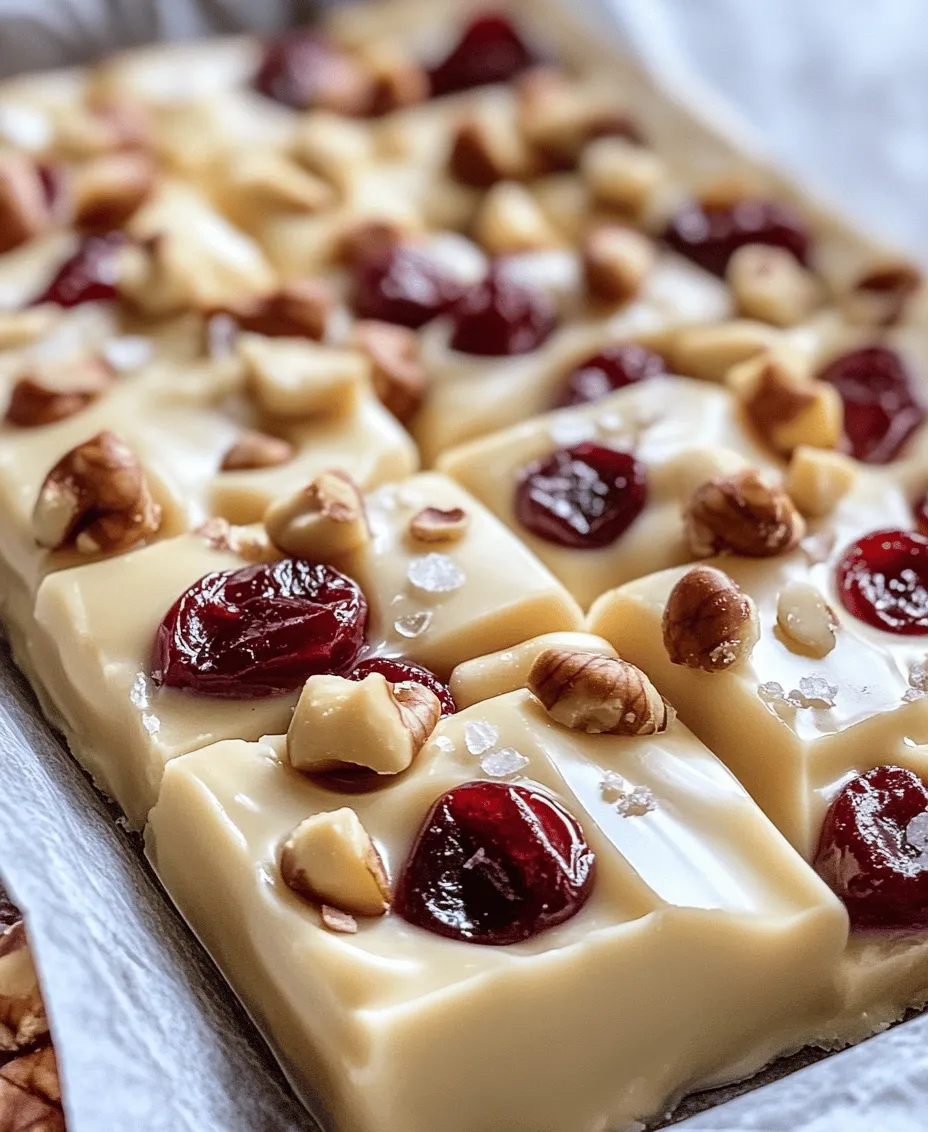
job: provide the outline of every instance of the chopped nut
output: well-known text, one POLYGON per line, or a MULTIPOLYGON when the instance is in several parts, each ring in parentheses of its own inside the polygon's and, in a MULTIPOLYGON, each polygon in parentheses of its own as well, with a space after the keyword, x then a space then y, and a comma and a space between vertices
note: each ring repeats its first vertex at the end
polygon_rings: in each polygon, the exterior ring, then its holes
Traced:
POLYGON ((0 254, 7 252, 27 242, 45 230, 51 222, 51 212, 39 172, 34 162, 24 156, 9 152, 5 152, 0 155, 0 254))
POLYGON ((5 418, 7 423, 26 428, 41 426, 65 419, 81 411, 100 396, 112 381, 111 372, 99 358, 91 357, 38 369, 19 378, 13 386, 5 418))
POLYGON ((423 685, 409 681, 391 684, 379 673, 372 673, 359 682, 328 674, 313 676, 307 680, 294 712, 287 738, 288 753, 291 764, 300 771, 324 772, 350 765, 364 768, 382 775, 398 774, 409 767, 439 722, 442 707, 436 695, 423 685))
POLYGON ((748 658, 759 636, 759 624, 754 604, 728 575, 716 568, 700 565, 690 569, 678 581, 670 592, 662 620, 663 642, 671 661, 676 664, 709 672, 723 671, 748 658))
POLYGON ((381 916, 388 910, 392 901, 391 886, 381 857, 355 811, 347 807, 338 810, 320 813, 307 818, 296 827, 282 846, 280 857, 281 876, 287 886, 304 898, 348 915, 381 916))
POLYGON ((264 516, 265 528, 273 544, 286 553, 326 562, 358 548, 368 541, 369 533, 362 496, 357 486, 347 474, 337 469, 323 473, 293 495, 278 500, 271 504, 264 516))
POLYGON ((727 322, 687 327, 675 335, 672 342, 670 359, 674 372, 704 380, 722 381, 732 367, 765 351, 775 344, 779 333, 767 324, 748 320, 734 320, 727 322))
POLYGON ((372 90, 368 112, 372 116, 384 115, 426 101, 430 92, 430 82, 427 72, 411 58, 383 44, 372 45, 366 44, 360 54, 370 73, 372 84, 372 90))
POLYGON ((330 289, 322 280, 303 279, 284 282, 279 290, 269 295, 243 298, 211 313, 227 315, 236 321, 242 330, 267 337, 283 337, 323 339, 335 303, 330 289))
POLYGON ((83 230, 105 232, 122 227, 152 193, 156 182, 156 166, 149 156, 140 152, 118 152, 95 158, 76 170, 72 178, 75 225, 83 230))
POLYGON ((836 447, 841 439, 843 428, 843 407, 840 395, 834 387, 826 383, 807 380, 782 357, 764 355, 732 370, 727 382, 739 401, 748 419, 760 437, 778 452, 787 455, 800 445, 829 449, 836 447))
POLYGON ((386 408, 402 423, 406 424, 412 419, 422 403, 428 388, 428 377, 420 356, 420 340, 414 331, 384 322, 370 320, 357 323, 355 330, 355 342, 371 361, 371 380, 375 393, 386 408))
POLYGON ((787 473, 785 484, 786 490, 802 514, 808 517, 819 518, 831 513, 841 499, 849 492, 857 478, 858 464, 848 457, 838 453, 822 449, 800 446, 794 450, 787 473))
POLYGON ((794 548, 805 534, 805 523, 784 490, 765 483, 754 469, 711 480, 696 489, 685 514, 686 529, 691 548, 696 556, 709 556, 723 551, 753 557, 766 557, 782 554, 794 548))
POLYGON ((319 110, 301 116, 296 125, 291 149, 297 161, 332 183, 341 191, 347 192, 355 181, 370 165, 373 155, 371 132, 363 125, 327 111, 319 110))
POLYGON ((469 517, 463 509, 459 508, 444 509, 436 507, 426 507, 413 516, 409 524, 409 534, 413 540, 426 543, 446 543, 459 541, 464 535, 469 524, 469 517))
POLYGON ((901 321, 911 300, 922 287, 923 275, 919 268, 910 263, 899 261, 878 267, 864 274, 842 300, 842 309, 847 319, 855 324, 874 327, 887 327, 895 325, 901 321))
POLYGON ((281 211, 306 214, 314 214, 332 206, 337 199, 335 191, 330 183, 304 168, 283 154, 271 150, 237 151, 227 160, 223 173, 223 192, 228 196, 230 205, 239 213, 249 213, 257 217, 263 217, 270 211, 281 211))
POLYGON ((479 115, 475 113, 461 121, 454 138, 449 161, 450 170, 457 180, 473 188, 486 189, 503 180, 523 180, 535 173, 537 164, 533 154, 512 119, 495 111, 488 111, 479 115))
POLYGON ((800 264, 790 252, 783 248, 759 244, 748 244, 735 251, 728 263, 726 277, 740 312, 746 317, 768 322, 781 327, 793 326, 807 318, 822 302, 822 288, 813 274, 800 264))
POLYGON ((635 666, 618 658, 563 648, 547 648, 535 659, 528 677, 528 687, 555 721, 570 728, 593 734, 648 735, 665 731, 675 714, 645 674, 635 666))
POLYGON ((345 266, 353 267, 361 257, 369 254, 372 250, 383 247, 389 247, 403 242, 409 235, 407 228, 395 221, 384 219, 365 219, 351 224, 343 230, 337 241, 334 256, 335 261, 345 266))
POLYGON ((581 158, 580 167, 583 178, 596 201, 634 216, 642 214, 667 180, 667 169, 663 161, 653 152, 622 137, 610 136, 598 138, 585 147, 581 158))
POLYGON ((369 363, 360 353, 323 346, 298 338, 269 338, 243 333, 236 342, 237 352, 245 363, 248 385, 259 406, 273 416, 296 419, 326 413, 348 413, 356 406, 369 371, 369 363))
POLYGON ((4 929, 0 937, 0 1051, 14 1051, 26 1047, 48 1033, 48 1023, 33 961, 22 919, 15 919, 19 911, 8 902, 4 909, 4 929))
POLYGON ((66 454, 49 472, 40 490, 32 518, 33 531, 38 544, 49 549, 57 549, 72 541, 79 553, 88 554, 125 550, 157 532, 161 524, 161 507, 153 500, 142 467, 132 450, 112 432, 104 431, 66 454))
POLYGON ((836 645, 837 618, 819 591, 807 582, 795 581, 787 584, 777 597, 777 626, 782 638, 792 651, 818 659, 825 657, 836 645))
POLYGON ((618 225, 604 224, 593 228, 585 237, 582 248, 582 265, 587 293, 594 302, 611 305, 625 303, 637 295, 656 262, 656 251, 652 241, 636 230, 618 225))
POLYGON ((248 430, 240 435, 239 439, 227 450, 221 463, 221 471, 250 470, 279 466, 290 461, 294 453, 293 445, 286 440, 256 431, 248 430))
POLYGON ((474 222, 473 235, 485 250, 494 256, 556 247, 560 240, 531 194, 520 184, 509 181, 500 181, 489 190, 479 208, 474 222))
MULTIPOLYGON (((55 1055, 50 1040, 46 1038, 45 1043, 27 1053, 20 1054, 4 1064, 0 1070, 0 1077, 6 1083, 15 1086, 28 1096, 39 1099, 57 1108, 62 1099, 55 1055)), ((2 1107, 0 1107, 0 1126, 11 1132, 53 1132, 60 1127, 64 1131, 63 1121, 60 1125, 54 1123, 48 1126, 41 1124, 7 1124, 2 1121, 2 1107)))
POLYGON ((323 903, 320 909, 320 913, 323 926, 334 932, 344 934, 356 934, 358 929, 357 920, 352 916, 323 903))
POLYGON ((223 517, 212 517, 195 529, 193 533, 202 538, 208 547, 213 550, 230 551, 249 562, 269 562, 280 556, 279 552, 273 547, 264 529, 255 525, 234 526, 223 517))

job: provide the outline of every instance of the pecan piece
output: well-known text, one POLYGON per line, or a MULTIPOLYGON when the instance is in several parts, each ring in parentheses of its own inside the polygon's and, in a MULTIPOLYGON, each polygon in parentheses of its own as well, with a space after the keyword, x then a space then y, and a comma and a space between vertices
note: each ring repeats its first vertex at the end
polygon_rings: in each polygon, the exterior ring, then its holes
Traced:
POLYGON ((37 427, 66 419, 83 410, 103 393, 112 380, 111 371, 100 358, 88 358, 69 364, 25 374, 17 380, 12 390, 5 417, 7 423, 23 428, 37 427))
POLYGON ((664 645, 672 663, 713 673, 726 670, 749 656, 759 636, 759 624, 754 604, 727 574, 713 567, 699 565, 691 569, 680 578, 671 591, 663 614, 662 631, 664 645))
POLYGON ((221 471, 231 471, 252 470, 279 466, 290 461, 294 453, 293 445, 286 440, 257 431, 247 430, 240 435, 238 439, 226 452, 221 463, 221 471))
POLYGON ((320 341, 324 336, 328 321, 334 306, 334 301, 330 290, 324 282, 304 279, 285 282, 278 291, 270 295, 247 298, 211 312, 212 316, 225 315, 233 319, 242 330, 268 337, 304 337, 320 341))
POLYGON ((770 557, 784 553, 794 548, 805 534, 805 523, 789 496, 782 488, 770 486, 752 468, 729 476, 717 477, 701 485, 695 492, 685 513, 685 524, 691 548, 697 556, 706 557, 723 551, 753 557, 770 557))

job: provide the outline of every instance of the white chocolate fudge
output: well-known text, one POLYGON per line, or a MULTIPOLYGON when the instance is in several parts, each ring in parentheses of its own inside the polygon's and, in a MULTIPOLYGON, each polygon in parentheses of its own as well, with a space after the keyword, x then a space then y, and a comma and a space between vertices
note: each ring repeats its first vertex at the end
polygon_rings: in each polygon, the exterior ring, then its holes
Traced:
POLYGON ((812 1037, 837 1003, 830 973, 846 941, 845 913, 831 893, 788 847, 728 773, 677 721, 662 735, 634 738, 585 735, 554 724, 527 691, 502 695, 444 720, 409 771, 388 788, 344 795, 289 769, 281 740, 223 743, 171 762, 145 836, 150 859, 181 911, 222 967, 305 1096, 320 1097, 332 1127, 357 1132, 480 1132, 493 1126, 525 1132, 621 1127, 663 1111, 682 1090, 749 1073, 767 1059, 812 1037), (493 743, 522 756, 508 780, 549 790, 578 820, 597 859, 593 894, 575 917, 522 943, 497 948, 441 937, 404 921, 397 913, 357 921, 357 934, 338 934, 322 926, 318 909, 285 887, 277 867, 281 844, 305 817, 349 805, 357 812, 395 886, 416 832, 439 794, 462 783, 490 777, 493 743), (616 804, 633 789, 649 804, 628 810, 616 804), (424 1078, 442 1083, 438 1090, 421 1089, 424 1078))
MULTIPOLYGON (((34 625, 16 634, 17 657, 42 693, 47 710, 66 733, 73 750, 101 788, 121 805, 132 823, 139 826, 155 799, 165 764, 169 759, 224 738, 256 739, 263 734, 286 729, 298 693, 240 700, 199 695, 169 687, 154 688, 150 677, 156 630, 164 615, 187 588, 208 573, 247 566, 246 560, 217 542, 207 528, 203 535, 187 534, 103 561, 53 572, 38 589, 34 625)), ((579 629, 582 612, 547 570, 481 507, 454 484, 433 473, 378 490, 367 501, 373 538, 363 550, 341 557, 336 565, 359 583, 370 608, 366 655, 387 654, 428 666, 442 679, 463 661, 549 631, 579 629), (410 519, 427 506, 463 508, 470 519, 465 535, 454 545, 416 544, 406 534, 410 519), (498 571, 500 560, 508 560, 511 570, 498 571)))
POLYGON ((598 402, 549 414, 448 452, 439 460, 439 468, 459 481, 522 538, 562 581, 581 604, 587 607, 601 592, 623 581, 692 558, 681 522, 681 509, 700 481, 749 464, 770 467, 771 456, 761 451, 741 427, 731 394, 710 384, 679 377, 654 377, 610 395, 598 402), (525 468, 559 449, 587 441, 634 454, 647 471, 647 504, 628 529, 610 545, 594 549, 574 549, 557 545, 526 530, 516 515, 515 498, 520 474, 525 468))
MULTIPOLYGON (((672 662, 663 641, 662 620, 669 593, 689 568, 675 568, 633 581, 601 597, 589 612, 588 628, 608 640, 622 657, 644 669, 702 740, 726 763, 781 831, 808 860, 816 854, 824 812, 837 791, 854 775, 883 764, 908 766, 925 776, 928 766, 922 745, 928 740, 928 702, 920 692, 918 675, 925 660, 924 638, 892 634, 864 624, 844 608, 837 594, 835 567, 846 545, 869 530, 909 525, 909 512, 903 500, 887 491, 878 478, 867 478, 832 517, 797 550, 784 556, 760 560, 725 555, 707 561, 729 576, 754 603, 760 625, 759 638, 747 658, 725 670, 710 672, 672 662), (834 634, 819 649, 813 632, 799 641, 789 633, 790 599, 818 596, 829 607, 834 634)), ((795 633, 816 619, 807 606, 795 606, 795 633)))

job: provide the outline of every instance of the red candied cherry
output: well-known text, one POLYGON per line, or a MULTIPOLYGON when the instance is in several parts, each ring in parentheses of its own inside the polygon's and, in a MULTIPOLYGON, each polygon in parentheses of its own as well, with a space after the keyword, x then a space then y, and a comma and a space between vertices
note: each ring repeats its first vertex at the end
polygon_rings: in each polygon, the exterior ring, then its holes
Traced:
POLYGON ((33 300, 32 305, 43 303, 52 303, 65 308, 71 308, 89 302, 115 300, 118 296, 118 255, 127 243, 127 238, 122 232, 114 231, 105 234, 88 236, 82 239, 75 253, 62 264, 44 292, 33 300))
POLYGON ((801 218, 790 206, 779 202, 756 199, 746 199, 730 205, 704 205, 696 201, 688 202, 673 216, 664 234, 665 241, 675 250, 708 271, 720 276, 724 275, 729 261, 734 252, 746 244, 762 244, 785 248, 802 264, 808 263, 810 241, 801 218))
POLYGON ((542 290, 516 281, 504 271, 497 269, 491 271, 485 279, 467 288, 449 312, 454 327, 449 346, 458 351, 477 356, 509 356, 529 353, 540 347, 552 333, 557 323, 556 311, 551 301, 542 290))
POLYGON ((899 530, 881 530, 860 538, 846 549, 836 568, 839 597, 844 607, 858 619, 877 628, 903 635, 928 635, 928 537, 918 533, 899 530))
POLYGON ((565 407, 594 402, 617 390, 666 372, 665 360, 653 351, 634 343, 621 343, 605 347, 601 352, 586 359, 569 374, 555 403, 555 407, 565 407))
POLYGON ((311 674, 345 672, 351 668, 363 646, 368 612, 367 602, 356 582, 327 566, 289 558, 275 562, 208 574, 192 585, 166 614, 157 631, 152 676, 154 683, 210 696, 248 698, 280 694, 300 687, 311 674))
POLYGON ((264 54, 254 79, 254 88, 270 99, 295 110, 304 110, 312 106, 320 106, 343 114, 364 114, 370 107, 371 89, 358 64, 345 52, 325 36, 308 29, 297 29, 285 33, 267 43, 264 54))
POLYGON ((428 669, 408 661, 393 657, 375 656, 361 661, 347 674, 348 678, 359 681, 374 672, 382 674, 389 683, 416 682, 425 686, 435 694, 441 703, 443 716, 456 713, 457 708, 449 688, 428 669))
POLYGON ((647 480, 645 468, 631 454, 585 441, 573 447, 559 449, 549 456, 526 467, 519 476, 515 504, 517 517, 523 526, 546 541, 576 549, 593 549, 607 546, 616 541, 631 525, 643 509, 647 499, 647 480))
POLYGON ((925 411, 914 396, 912 380, 900 356, 893 350, 880 346, 871 346, 850 352, 834 360, 818 374, 818 378, 834 386, 841 396, 844 407, 844 431, 850 454, 865 463, 884 464, 893 460, 909 436, 925 420, 925 411))
POLYGON ((352 283, 352 301, 356 314, 361 318, 378 320, 417 329, 445 311, 462 293, 462 285, 436 261, 418 249, 400 244, 374 243, 372 247, 359 255, 354 265, 352 283))
POLYGON ((827 811, 814 867, 845 904, 854 928, 928 929, 928 788, 913 771, 895 766, 880 766, 848 782, 827 811))
POLYGON ((439 96, 483 85, 508 81, 535 63, 536 58, 522 40, 509 20, 503 15, 489 13, 478 17, 467 26, 460 39, 449 55, 430 72, 432 96, 439 96))
POLYGON ((528 939, 574 916, 586 902, 592 888, 595 859, 579 823, 561 803, 538 787, 476 780, 450 790, 438 799, 421 829, 399 881, 395 908, 409 922, 440 935, 477 944, 506 945, 528 939))

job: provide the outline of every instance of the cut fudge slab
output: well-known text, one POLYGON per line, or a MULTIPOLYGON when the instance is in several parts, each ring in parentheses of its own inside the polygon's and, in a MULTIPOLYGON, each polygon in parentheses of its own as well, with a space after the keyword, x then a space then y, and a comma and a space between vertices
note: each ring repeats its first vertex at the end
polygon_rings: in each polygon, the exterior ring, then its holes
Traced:
POLYGON ((549 414, 448 452, 439 460, 439 468, 459 481, 522 538, 586 607, 609 586, 692 557, 682 531, 681 508, 700 481, 749 463, 770 468, 772 458, 758 448, 741 427, 732 396, 724 389, 691 379, 656 376, 619 391, 595 403, 549 414), (580 460, 578 468, 572 467, 572 452, 586 459, 590 446, 628 454, 611 474, 626 484, 614 492, 617 528, 586 544, 583 528, 588 518, 573 513, 591 503, 590 521, 601 511, 597 496, 606 489, 580 460), (543 537, 525 524, 525 508, 519 505, 520 486, 537 470, 545 479, 532 493, 553 518, 543 537), (545 465, 553 458, 565 465, 554 469, 545 465), (562 514, 566 530, 553 530, 562 514))
MULTIPOLYGON (((151 679, 155 635, 163 616, 187 589, 210 572, 245 568, 247 562, 208 530, 203 535, 187 534, 93 564, 58 571, 44 579, 35 602, 35 626, 17 635, 17 656, 43 694, 49 714, 62 726, 77 756, 99 784, 138 825, 154 801, 165 763, 175 756, 223 738, 252 739, 287 727, 296 694, 235 699, 193 694, 171 686, 155 687, 151 679)), ((432 473, 374 493, 367 504, 373 537, 367 547, 339 559, 338 567, 359 584, 370 608, 365 655, 395 655, 429 667, 443 680, 457 663, 545 632, 579 628, 581 611, 548 571, 489 514, 452 482, 432 473), (466 533, 454 545, 439 548, 411 543, 406 532, 411 518, 425 507, 461 507, 469 519, 466 533)))
POLYGON ((846 939, 846 918, 837 901, 778 835, 729 774, 678 722, 663 734, 637 738, 585 735, 556 725, 528 692, 521 690, 479 704, 443 721, 408 772, 374 792, 343 794, 297 773, 287 763, 283 739, 219 744, 171 762, 146 833, 148 855, 173 898, 279 1052, 290 1076, 306 1097, 319 1097, 333 1128, 375 1132, 479 1132, 496 1127, 521 1132, 588 1132, 660 1113, 685 1089, 746 1074, 777 1053, 802 1044, 836 1005, 829 975, 846 939), (352 806, 395 887, 418 828, 441 793, 475 780, 491 787, 527 785, 568 810, 597 858, 592 894, 573 918, 519 943, 492 947, 440 936, 409 923, 396 912, 357 920, 357 934, 337 934, 322 927, 318 910, 284 886, 277 864, 282 844, 305 818, 352 806), (622 805, 632 795, 647 805, 622 805))
POLYGON ((926 650, 925 635, 898 635, 866 624, 843 607, 835 571, 847 545, 867 531, 911 527, 911 511, 902 496, 877 479, 867 478, 797 551, 767 560, 720 556, 707 562, 727 574, 756 605, 760 636, 747 658, 722 671, 706 671, 671 661, 661 629, 669 596, 688 568, 674 568, 631 582, 600 598, 589 613, 588 628, 606 638, 623 657, 644 668, 687 723, 729 767, 797 849, 810 860, 816 850, 825 809, 836 792, 853 774, 887 763, 909 766, 924 775, 928 767, 921 743, 928 741, 928 705, 921 682, 926 650), (830 610, 823 622, 809 603, 824 602, 830 610), (806 643, 790 635, 791 624, 806 643))

